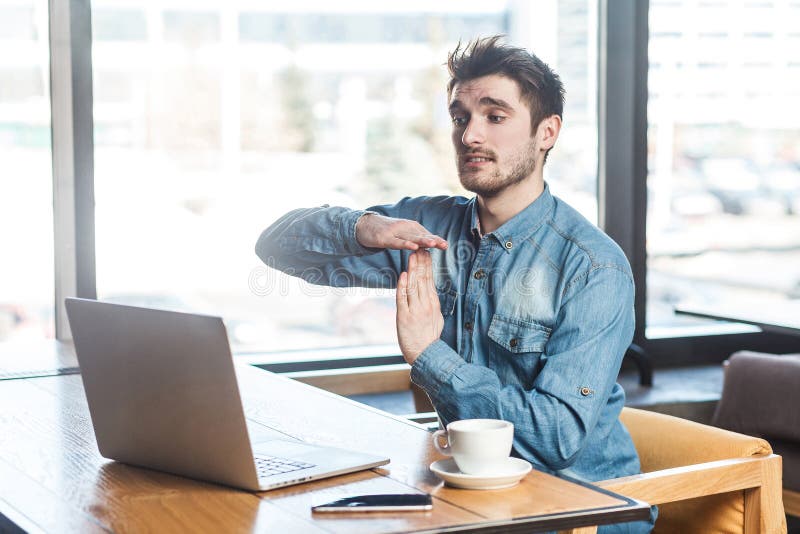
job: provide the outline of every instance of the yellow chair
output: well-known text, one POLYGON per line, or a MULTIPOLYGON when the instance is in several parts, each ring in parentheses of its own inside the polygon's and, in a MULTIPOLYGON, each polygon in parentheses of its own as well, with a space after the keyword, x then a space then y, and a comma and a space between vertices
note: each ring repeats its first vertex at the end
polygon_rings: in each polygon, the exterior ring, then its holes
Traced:
MULTIPOLYGON (((600 486, 620 494, 659 506, 659 515, 653 532, 673 534, 756 533, 786 533, 786 523, 781 496, 782 477, 780 456, 773 454, 769 443, 762 439, 658 413, 625 407, 619 416, 631 435, 639 455, 643 474, 597 482, 600 486)), ((420 390, 415 392, 416 408, 431 408, 427 398, 420 390)), ((596 526, 562 531, 571 534, 590 534, 596 531, 596 526)), ((425 417, 436 414, 418 414, 425 417)))
POLYGON ((765 440, 658 413, 624 407, 620 418, 630 432, 640 457, 643 474, 603 481, 597 484, 614 492, 660 506, 654 533, 786 533, 786 525, 781 494, 781 457, 773 454, 770 445, 765 440))
POLYGON ((786 489, 783 489, 783 497, 784 505, 786 513, 800 518, 800 492, 786 489))

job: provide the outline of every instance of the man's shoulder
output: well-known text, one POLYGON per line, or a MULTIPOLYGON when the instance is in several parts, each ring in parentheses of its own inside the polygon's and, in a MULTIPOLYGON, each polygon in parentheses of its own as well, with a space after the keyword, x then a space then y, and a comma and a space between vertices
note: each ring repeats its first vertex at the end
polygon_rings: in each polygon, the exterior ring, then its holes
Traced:
POLYGON ((555 197, 555 205, 548 223, 549 229, 558 236, 566 250, 566 257, 573 262, 580 264, 584 269, 589 270, 605 267, 618 269, 630 275, 631 271, 630 265, 624 253, 617 243, 604 232, 574 208, 559 198, 555 197))

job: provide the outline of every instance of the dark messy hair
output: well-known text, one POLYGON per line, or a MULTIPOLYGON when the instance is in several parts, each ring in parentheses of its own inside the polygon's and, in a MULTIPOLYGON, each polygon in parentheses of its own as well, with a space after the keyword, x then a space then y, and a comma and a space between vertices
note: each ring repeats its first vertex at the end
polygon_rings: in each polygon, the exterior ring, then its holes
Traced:
POLYGON ((510 46, 499 42, 503 36, 496 35, 489 37, 476 39, 462 46, 461 41, 448 56, 447 65, 450 76, 447 89, 449 99, 456 84, 489 75, 500 75, 515 81, 519 86, 522 100, 528 105, 531 115, 531 136, 535 133, 542 120, 555 114, 562 118, 565 91, 559 76, 545 63, 535 55, 522 48, 510 46))

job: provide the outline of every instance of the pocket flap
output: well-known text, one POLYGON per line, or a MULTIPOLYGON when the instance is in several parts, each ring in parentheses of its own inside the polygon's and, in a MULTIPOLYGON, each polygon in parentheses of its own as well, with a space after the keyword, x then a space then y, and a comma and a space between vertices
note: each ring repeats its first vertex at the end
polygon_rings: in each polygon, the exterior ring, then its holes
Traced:
POLYGON ((492 318, 488 334, 493 341, 507 350, 513 353, 543 352, 551 333, 551 329, 542 325, 533 322, 509 318, 496 314, 492 318))
POLYGON ((446 290, 437 288, 437 292, 440 302, 440 311, 443 316, 448 316, 452 314, 454 310, 457 294, 456 290, 452 289, 446 290))

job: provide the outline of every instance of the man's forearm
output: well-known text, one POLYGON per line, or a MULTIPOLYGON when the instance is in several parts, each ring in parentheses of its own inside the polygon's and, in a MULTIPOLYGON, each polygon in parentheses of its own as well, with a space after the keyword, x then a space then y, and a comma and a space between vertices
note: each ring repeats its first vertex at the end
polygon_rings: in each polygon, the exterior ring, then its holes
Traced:
POLYGON ((324 264, 334 259, 349 256, 367 254, 371 252, 360 245, 355 238, 355 227, 358 220, 366 212, 340 207, 321 207, 298 209, 287 213, 263 231, 256 244, 256 254, 267 264, 277 268, 288 267, 299 269, 324 264))
POLYGON ((293 210, 268 227, 261 235, 256 245, 256 253, 267 266, 302 279, 311 284, 338 287, 361 287, 390 288, 395 287, 400 267, 401 257, 396 251, 369 249, 362 246, 355 237, 355 228, 358 221, 367 211, 339 207, 322 207, 293 210))

